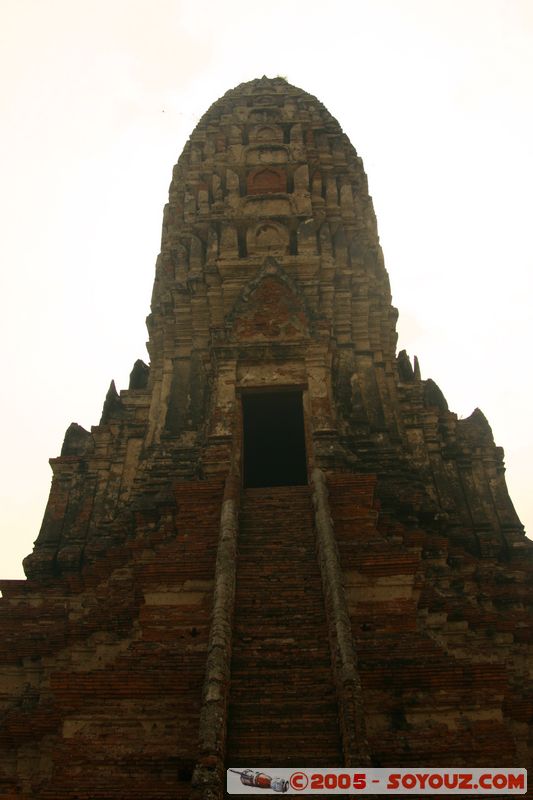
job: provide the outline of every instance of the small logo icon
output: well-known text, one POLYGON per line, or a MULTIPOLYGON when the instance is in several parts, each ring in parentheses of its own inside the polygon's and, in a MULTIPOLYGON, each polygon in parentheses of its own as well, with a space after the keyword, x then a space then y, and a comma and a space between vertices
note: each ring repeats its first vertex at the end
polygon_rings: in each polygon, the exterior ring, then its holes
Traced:
POLYGON ((241 771, 233 769, 227 771, 240 775, 241 784, 262 789, 269 789, 276 792, 284 793, 288 791, 289 785, 289 780, 278 777, 272 777, 259 771, 248 769, 241 771))

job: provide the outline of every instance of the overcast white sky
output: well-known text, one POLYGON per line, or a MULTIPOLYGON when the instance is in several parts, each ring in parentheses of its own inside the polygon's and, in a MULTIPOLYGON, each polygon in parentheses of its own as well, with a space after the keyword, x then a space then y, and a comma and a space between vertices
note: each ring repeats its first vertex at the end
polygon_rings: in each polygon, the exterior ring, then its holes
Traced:
POLYGON ((124 389, 134 360, 147 357, 145 318, 148 312, 162 219, 172 168, 199 116, 229 88, 256 77, 280 75, 315 95, 331 110, 364 160, 395 304, 399 309, 399 348, 419 356, 423 375, 438 382, 453 410, 465 417, 478 405, 490 420, 497 443, 505 448, 508 485, 522 521, 533 531, 533 502, 527 467, 533 461, 531 348, 533 133, 533 3, 529 0, 291 0, 209 2, 202 0, 3 0, 0 9, 0 109, 3 142, 0 151, 0 284, 3 391, 0 398, 3 429, 0 465, 0 577, 22 577, 21 562, 37 536, 50 485, 48 458, 59 454, 65 430, 73 420, 87 428, 97 423, 111 378, 124 389))

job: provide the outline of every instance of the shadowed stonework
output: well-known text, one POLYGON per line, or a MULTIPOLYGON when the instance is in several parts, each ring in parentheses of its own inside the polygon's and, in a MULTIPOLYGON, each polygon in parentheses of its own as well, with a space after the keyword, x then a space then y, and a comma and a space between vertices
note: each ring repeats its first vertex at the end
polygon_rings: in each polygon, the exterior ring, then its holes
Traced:
POLYGON ((317 99, 279 79, 264 78, 240 85, 216 102, 199 122, 173 171, 148 323, 150 366, 136 361, 127 391, 109 387, 100 423, 89 432, 74 424, 68 429, 60 456, 52 459, 53 485, 35 550, 24 561, 28 581, 1 581, 0 622, 0 798, 34 800, 160 800, 223 797, 226 766, 530 766, 533 705, 531 644, 532 552, 506 490, 502 449, 495 446, 489 424, 479 409, 462 421, 449 408, 441 390, 404 352, 396 354, 396 318, 362 162, 339 126, 317 99))

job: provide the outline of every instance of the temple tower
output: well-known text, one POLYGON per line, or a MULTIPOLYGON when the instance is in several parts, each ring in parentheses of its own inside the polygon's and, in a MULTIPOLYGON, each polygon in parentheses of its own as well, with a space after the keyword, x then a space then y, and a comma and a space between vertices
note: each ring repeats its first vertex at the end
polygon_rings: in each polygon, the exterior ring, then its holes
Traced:
POLYGON ((226 766, 528 766, 531 760, 531 548, 504 485, 503 455, 481 410, 459 421, 435 381, 422 378, 418 364, 396 350, 396 318, 362 162, 338 124, 317 99, 279 79, 263 78, 228 91, 200 120, 175 167, 165 216, 148 324, 150 365, 136 361, 127 390, 108 389, 100 423, 88 431, 73 423, 67 431, 60 456, 51 460, 53 483, 39 538, 24 563, 28 581, 1 581, 0 699, 6 723, 0 737, 0 796, 45 799, 223 797, 226 766))

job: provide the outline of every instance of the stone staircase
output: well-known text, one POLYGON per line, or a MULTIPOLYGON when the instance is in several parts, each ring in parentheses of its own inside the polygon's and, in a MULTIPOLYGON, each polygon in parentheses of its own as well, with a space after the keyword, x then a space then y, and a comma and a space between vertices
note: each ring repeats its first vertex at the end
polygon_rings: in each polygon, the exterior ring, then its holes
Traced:
POLYGON ((238 550, 236 595, 227 751, 227 766, 247 767, 332 766, 343 765, 321 579, 315 552, 312 505, 309 486, 250 489, 245 490, 242 504, 238 550))

